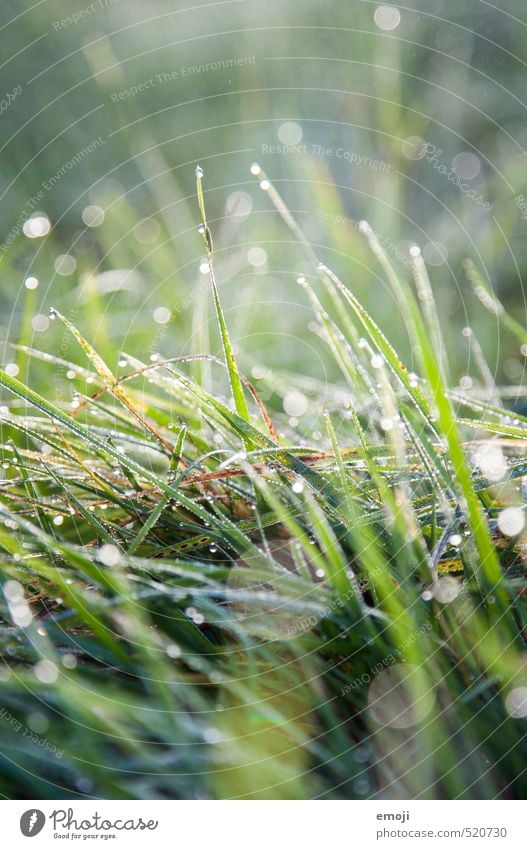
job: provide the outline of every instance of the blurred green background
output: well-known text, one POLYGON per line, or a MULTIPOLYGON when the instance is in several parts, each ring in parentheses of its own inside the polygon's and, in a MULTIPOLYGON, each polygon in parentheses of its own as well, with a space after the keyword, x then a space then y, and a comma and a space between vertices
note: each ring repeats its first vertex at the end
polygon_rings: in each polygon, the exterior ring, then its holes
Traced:
MULTIPOLYGON (((4 0, 0 12, 2 86, 0 92, 0 337, 3 368, 66 410, 76 406, 75 390, 93 394, 93 376, 52 359, 29 357, 24 345, 73 363, 87 364, 82 349, 60 321, 50 321, 49 308, 58 307, 121 376, 128 372, 122 351, 141 360, 223 352, 213 307, 196 195, 195 167, 201 164, 221 299, 242 372, 250 376, 280 429, 289 427, 296 444, 325 447, 323 407, 335 411, 343 448, 356 445, 349 403, 365 404, 362 391, 351 399, 298 277, 316 277, 299 238, 275 212, 261 168, 277 188, 319 257, 337 273, 381 326, 410 370, 416 367, 404 316, 358 222, 369 221, 401 277, 411 280, 409 249, 418 244, 426 261, 449 354, 453 382, 466 392, 494 399, 493 375, 505 403, 525 410, 522 385, 527 349, 513 333, 504 338, 493 301, 482 305, 466 275, 467 257, 517 321, 525 326, 524 272, 527 217, 524 114, 527 10, 519 0, 495 4, 482 0, 420 0, 384 5, 373 0, 226 0, 213 2, 112 0, 4 0)), ((332 694, 388 654, 383 640, 374 641, 351 619, 328 626, 337 653, 361 651, 357 665, 326 675, 333 655, 320 652, 313 667, 286 663, 277 676, 273 651, 262 650, 254 701, 266 701, 270 691, 287 722, 301 716, 301 737, 319 745, 318 726, 337 731, 313 756, 325 767, 313 779, 301 745, 286 759, 291 738, 273 721, 239 710, 228 686, 218 715, 218 730, 261 739, 267 764, 260 770, 258 747, 224 750, 236 765, 232 785, 222 772, 215 793, 221 799, 244 793, 252 780, 263 787, 305 772, 310 781, 286 793, 312 796, 342 780, 342 794, 366 795, 370 785, 354 781, 369 756, 365 748, 356 753, 341 728, 351 717, 349 741, 361 740, 365 726, 353 711, 367 692, 336 703, 335 714, 322 713, 323 689, 297 689, 298 682, 324 675, 332 694)), ((492 679, 474 693, 480 682, 460 677, 450 689, 462 706, 441 727, 450 750, 437 761, 450 772, 449 754, 464 753, 445 792, 492 797, 486 751, 472 743, 491 739, 490 756, 504 765, 496 786, 524 774, 515 719, 524 717, 492 696, 498 640, 478 656, 479 635, 463 605, 461 637, 470 665, 492 679)), ((154 755, 154 772, 176 763, 176 781, 150 782, 151 750, 129 764, 138 797, 173 792, 199 797, 204 754, 194 755, 196 739, 211 745, 223 739, 189 725, 184 714, 178 737, 190 746, 187 783, 181 791, 187 766, 176 745, 164 761, 154 755)), ((225 615, 220 577, 211 597, 175 616, 171 587, 186 589, 186 572, 151 602, 154 625, 169 611, 160 632, 183 642, 193 656, 210 651, 203 615, 225 615)), ((100 734, 78 734, 66 725, 68 786, 89 794, 94 785, 77 774, 82 757, 102 764, 94 792, 116 796, 131 786, 117 774, 122 763, 100 734)), ((127 689, 102 652, 102 676, 90 666, 79 672, 95 682, 88 701, 76 684, 65 695, 66 714, 91 719, 97 712, 128 734, 118 697, 109 711, 106 686, 127 689)), ((193 424, 185 401, 182 417, 192 433, 188 469, 240 442, 201 401, 193 424)), ((414 566, 407 553, 418 539, 403 512, 395 533, 380 490, 384 519, 374 526, 388 564, 400 560, 401 589, 414 566)), ((379 745, 402 775, 443 738, 435 731, 417 738, 412 727, 401 759, 389 726, 379 745)), ((149 550, 152 560, 173 553, 178 534, 209 529, 168 514, 166 532, 149 550)), ((9 517, 5 545, 12 559, 7 574, 19 577, 31 544, 9 517)), ((188 370, 217 395, 228 395, 227 376, 204 360, 189 358, 188 370)), ((95 537, 84 515, 66 514, 65 534, 82 542, 95 537)), ((125 472, 123 495, 142 522, 147 513, 142 492, 125 472)), ((102 526, 114 522, 125 541, 135 531, 126 511, 114 514, 101 504, 102 526)), ((52 477, 42 487, 50 514, 69 505, 52 477)), ((445 546, 466 530, 442 499, 445 546)), ((177 395, 160 402, 159 419, 169 432, 179 419, 177 395)), ((399 629, 421 637, 411 595, 401 591, 400 610, 411 611, 399 629)), ((207 532, 195 575, 214 565, 218 539, 207 532)), ((426 764, 398 794, 432 793, 426 764)), ((103 415, 93 428, 109 442, 124 420, 103 415)), ((199 685, 184 706, 190 716, 208 707, 199 685)), ((152 455, 148 441, 145 461, 154 476, 164 474, 163 455, 152 455)), ((517 670, 507 653, 499 670, 508 686, 517 670)), ((26 401, 5 393, 0 402, 19 414, 26 401)), ((28 658, 13 641, 6 648, 9 663, 28 658)), ((9 487, 19 464, 8 451, 5 466, 9 487)), ((134 632, 134 617, 116 620, 118 633, 134 632)), ((228 642, 228 670, 245 668, 228 642)), ((426 673, 433 680, 447 673, 434 659, 426 673)), ((160 721, 160 739, 173 740, 170 712, 168 725, 160 721)), ((426 639, 415 650, 418 660, 432 656, 426 639)), ((366 480, 366 510, 379 506, 366 480)), ((14 717, 21 690, 10 683, 14 717)), ((143 709, 139 698, 128 715, 134 723, 143 709)), ((415 490, 424 502, 429 487, 416 480, 415 490)), ((375 408, 374 377, 365 394, 375 408)), ((144 691, 157 712, 157 691, 144 691)), ((43 415, 32 428, 51 428, 43 415)), ((77 486, 79 471, 73 463, 70 479, 77 486)), ((38 467, 40 445, 28 458, 38 467)), ((385 399, 370 417, 374 427, 385 399)), ((129 733, 142 736, 142 719, 129 733)), ((4 793, 13 774, 6 767, 4 793)), ((97 410, 83 409, 90 423, 97 410)), ((522 598, 524 585, 510 584, 522 598)), ((212 503, 211 516, 224 517, 212 503)))
MULTIPOLYGON (((384 6, 371 0, 231 0, 208 3, 119 0, 18 2, 1 4, 2 92, 0 180, 1 304, 0 327, 4 364, 27 379, 28 360, 7 345, 13 341, 74 358, 58 327, 46 319, 51 304, 72 317, 115 367, 121 350, 169 356, 220 348, 209 316, 195 193, 195 165, 205 168, 206 201, 214 235, 222 297, 234 339, 242 347, 241 366, 261 379, 263 366, 279 381, 295 370, 322 382, 333 377, 310 324, 313 318, 295 277, 309 269, 302 249, 277 216, 249 166, 258 161, 281 192, 319 253, 360 297, 412 365, 405 324, 356 224, 364 218, 375 228, 401 274, 409 276, 407 251, 416 242, 423 250, 460 379, 473 368, 463 327, 473 326, 499 383, 522 383, 523 359, 513 340, 502 341, 495 320, 473 296, 461 262, 469 256, 518 320, 524 321, 525 214, 524 95, 527 14, 520 0, 507 0, 499 6, 480 0, 426 0, 384 6)), ((58 375, 54 393, 63 393, 67 378, 58 375)))

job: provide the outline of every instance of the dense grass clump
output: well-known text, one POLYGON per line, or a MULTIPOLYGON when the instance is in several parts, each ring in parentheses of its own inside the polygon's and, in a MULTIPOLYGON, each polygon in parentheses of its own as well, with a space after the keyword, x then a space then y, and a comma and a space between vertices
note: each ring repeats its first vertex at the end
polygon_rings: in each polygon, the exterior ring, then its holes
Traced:
MULTIPOLYGON (((314 315, 316 334, 342 379, 321 388, 301 373, 270 387, 275 397, 289 396, 285 414, 268 408, 240 369, 221 305, 200 169, 197 180, 200 217, 223 358, 202 354, 143 361, 138 352, 122 355, 118 377, 66 314, 50 313, 78 343, 85 364, 25 349, 50 370, 73 371, 77 390, 72 403, 42 388, 39 392, 3 371, 1 521, 0 540, 2 691, 0 792, 7 797, 213 798, 521 798, 526 792, 527 669, 525 663, 526 582, 524 527, 527 420, 504 408, 478 348, 482 391, 456 386, 425 266, 418 249, 411 249, 412 281, 400 279, 368 224, 359 227, 406 320, 415 358, 411 373, 348 284, 320 262, 272 183, 255 167, 262 186, 305 253, 311 271, 298 278, 314 315), (299 429, 294 403, 319 414, 324 427, 313 440, 299 429), (210 370, 212 382, 196 380, 197 364, 210 370)), ((506 316, 471 265, 466 268, 481 298, 520 339, 524 331, 506 316)))

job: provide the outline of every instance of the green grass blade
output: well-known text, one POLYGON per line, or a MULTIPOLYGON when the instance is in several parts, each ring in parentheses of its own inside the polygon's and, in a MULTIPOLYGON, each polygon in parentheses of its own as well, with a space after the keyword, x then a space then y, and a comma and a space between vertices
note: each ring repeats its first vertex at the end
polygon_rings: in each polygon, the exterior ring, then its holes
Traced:
POLYGON ((235 408, 239 416, 246 421, 249 421, 249 413, 242 382, 234 353, 222 307, 215 275, 212 237, 207 222, 203 190, 203 171, 198 165, 196 172, 198 203, 202 220, 202 224, 200 228, 205 242, 207 252, 209 268, 209 274, 224 353, 235 408))

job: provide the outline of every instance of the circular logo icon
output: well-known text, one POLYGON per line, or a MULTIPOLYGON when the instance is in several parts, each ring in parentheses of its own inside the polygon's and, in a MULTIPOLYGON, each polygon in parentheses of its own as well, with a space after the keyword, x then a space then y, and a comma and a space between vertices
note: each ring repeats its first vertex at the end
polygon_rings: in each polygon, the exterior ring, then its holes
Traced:
POLYGON ((45 824, 46 819, 45 815, 41 810, 35 809, 30 809, 22 814, 20 821, 20 829, 23 835, 27 837, 33 837, 39 834, 42 830, 45 824))

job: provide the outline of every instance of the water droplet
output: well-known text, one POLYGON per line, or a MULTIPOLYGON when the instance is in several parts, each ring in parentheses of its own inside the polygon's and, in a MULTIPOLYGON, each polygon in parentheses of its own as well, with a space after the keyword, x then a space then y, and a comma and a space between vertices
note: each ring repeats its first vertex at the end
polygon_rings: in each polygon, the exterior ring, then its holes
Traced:
POLYGON ((400 12, 397 8, 391 5, 382 5, 377 7, 374 13, 374 22, 378 28, 384 31, 390 31, 395 29, 399 26, 401 18, 400 12))
POLYGON ((498 526, 501 532, 506 536, 512 537, 518 535, 523 530, 525 522, 525 517, 523 509, 519 507, 508 507, 501 512, 498 518, 498 526))
POLYGON ((433 594, 430 590, 426 590, 421 594, 421 598, 425 601, 431 601, 433 598, 433 594))
POLYGON ((455 600, 458 596, 461 590, 461 584, 454 578, 447 576, 438 579, 434 586, 433 592, 435 599, 441 603, 446 604, 455 600))
POLYGON ((58 677, 58 670, 55 664, 48 660, 42 660, 35 665, 34 670, 35 675, 40 682, 49 684, 54 683, 58 677))
POLYGON ((508 694, 505 702, 506 710, 511 717, 516 719, 527 717, 527 686, 513 688, 508 694))
POLYGON ((260 267, 265 265, 267 261, 267 253, 264 248, 258 247, 251 247, 248 252, 247 257, 249 264, 255 267, 260 267))
POLYGON ((60 276, 69 276, 74 273, 77 267, 77 262, 74 257, 68 254, 64 254, 57 257, 54 264, 55 270, 60 276))
POLYGON ((283 408, 287 415, 298 418, 304 415, 308 411, 309 402, 306 396, 301 392, 297 390, 290 390, 286 395, 283 401, 283 408))
POLYGON ((41 213, 37 213, 23 223, 23 231, 25 236, 32 239, 41 238, 45 237, 51 231, 51 222, 45 214, 41 213))
POLYGON ((120 550, 114 544, 105 544, 98 550, 97 556, 101 563, 109 567, 116 566, 119 562, 121 558, 120 550))
POLYGON ((173 659, 177 658, 181 656, 181 651, 180 647, 176 644, 172 643, 166 647, 166 652, 167 656, 173 659))

